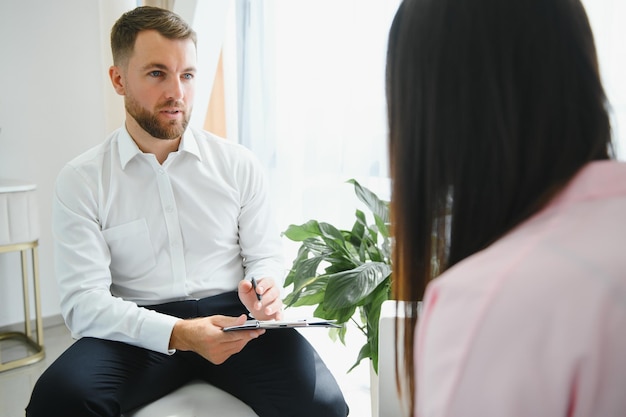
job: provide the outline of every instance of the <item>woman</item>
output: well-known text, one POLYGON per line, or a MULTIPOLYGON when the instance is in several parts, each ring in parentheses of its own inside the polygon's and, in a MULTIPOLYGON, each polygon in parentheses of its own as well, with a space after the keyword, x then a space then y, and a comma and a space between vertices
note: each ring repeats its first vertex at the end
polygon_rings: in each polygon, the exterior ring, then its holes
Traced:
POLYGON ((425 300, 416 332, 415 322, 406 324, 404 344, 408 378, 415 396, 411 400, 413 412, 420 417, 457 416, 469 417, 626 416, 626 301, 626 164, 613 161, 607 103, 600 79, 593 38, 583 6, 576 0, 404 0, 394 20, 390 34, 387 67, 387 83, 394 236, 394 293, 401 300, 425 300))

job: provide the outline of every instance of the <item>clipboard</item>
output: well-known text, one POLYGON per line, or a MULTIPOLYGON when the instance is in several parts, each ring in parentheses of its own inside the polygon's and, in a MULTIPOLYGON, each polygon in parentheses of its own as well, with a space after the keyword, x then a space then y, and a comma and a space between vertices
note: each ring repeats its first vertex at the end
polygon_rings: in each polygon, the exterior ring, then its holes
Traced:
POLYGON ((336 324, 336 320, 327 320, 316 318, 303 318, 305 319, 291 320, 284 320, 280 321, 274 320, 263 321, 259 320, 247 320, 243 325, 231 326, 223 328, 224 332, 255 329, 277 329, 300 328, 341 328, 341 325, 336 324))

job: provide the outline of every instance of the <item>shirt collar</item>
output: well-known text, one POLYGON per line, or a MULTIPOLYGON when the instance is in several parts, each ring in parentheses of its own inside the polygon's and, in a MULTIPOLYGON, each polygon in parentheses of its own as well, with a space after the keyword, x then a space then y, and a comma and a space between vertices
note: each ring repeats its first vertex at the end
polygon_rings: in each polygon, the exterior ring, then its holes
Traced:
POLYGON ((137 155, 142 153, 130 135, 125 127, 121 128, 118 137, 119 157, 122 169, 124 169, 130 160, 134 158, 137 155))
MULTIPOLYGON (((125 127, 121 129, 118 137, 119 149, 119 156, 122 169, 125 169, 126 165, 137 155, 142 154, 142 152, 130 135, 125 127)), ((194 155, 199 160, 201 160, 201 156, 197 140, 191 129, 187 129, 183 134, 179 148, 179 152, 185 152, 194 155)))
POLYGON ((197 140, 192 129, 187 129, 184 133, 179 147, 179 151, 188 153, 194 155, 200 162, 202 159, 197 140))

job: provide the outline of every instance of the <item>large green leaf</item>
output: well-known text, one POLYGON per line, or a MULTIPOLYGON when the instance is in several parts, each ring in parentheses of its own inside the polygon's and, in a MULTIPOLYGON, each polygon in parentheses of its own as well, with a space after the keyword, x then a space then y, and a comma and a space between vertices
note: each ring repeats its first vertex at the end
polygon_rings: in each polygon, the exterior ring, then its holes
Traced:
POLYGON ((346 271, 351 270, 357 267, 363 263, 357 259, 335 258, 330 258, 328 257, 324 260, 329 263, 324 272, 327 275, 332 275, 346 271))
POLYGON ((391 250, 391 243, 390 239, 387 238, 386 237, 380 246, 381 251, 383 254, 385 259, 389 262, 390 262, 392 248, 391 250))
POLYGON ((349 306, 344 308, 336 309, 326 309, 325 303, 320 303, 314 312, 314 316, 317 317, 329 320, 336 320, 340 324, 347 322, 354 314, 356 310, 356 306, 349 306))
MULTIPOLYGON (((322 287, 324 284, 317 282, 298 293, 298 297, 291 301, 286 298, 284 303, 289 306, 297 307, 302 306, 309 306, 316 305, 323 302, 324 295, 324 291, 317 287, 322 287)), ((289 294, 294 295, 295 293, 289 294)))
POLYGON ((319 264, 323 261, 324 257, 316 256, 310 258, 301 260, 297 265, 294 265, 294 276, 293 280, 294 286, 296 290, 304 285, 303 283, 307 281, 312 277, 316 277, 319 264))
POLYGON ((365 300, 363 307, 364 312, 366 316, 368 326, 378 328, 378 320, 383 302, 391 298, 391 281, 390 279, 378 286, 365 300))
POLYGON ((305 279, 301 279, 298 286, 296 286, 292 292, 286 296, 283 302, 288 306, 312 305, 317 304, 323 301, 323 297, 328 281, 328 276, 320 275, 305 279))
POLYGON ((390 236, 389 229, 389 224, 388 219, 386 220, 377 215, 374 215, 375 223, 378 229, 378 231, 383 237, 387 238, 390 236))
POLYGON ((388 280, 374 290, 366 299, 361 311, 365 317, 367 340, 367 344, 370 348, 373 367, 377 372, 378 368, 378 355, 379 333, 379 327, 378 325, 381 313, 382 303, 390 298, 390 290, 391 284, 390 280, 388 280))
POLYGON ((297 255, 293 262, 292 267, 285 279, 284 287, 291 285, 298 276, 297 274, 297 270, 300 264, 309 258, 309 250, 304 244, 300 246, 297 255))
POLYGON ((365 234, 365 229, 366 221, 365 216, 363 212, 357 209, 355 213, 356 220, 352 228, 349 239, 350 243, 355 247, 360 254, 364 253, 362 246, 362 241, 365 234))
POLYGON ((349 271, 340 272, 329 277, 324 302, 327 309, 337 309, 349 306, 357 305, 366 297, 382 282, 391 274, 391 270, 390 266, 384 263, 376 262, 369 262, 349 271))
POLYGON ((350 183, 354 185, 355 192, 360 201, 361 201, 371 210, 373 214, 379 216, 385 223, 389 223, 389 204, 381 199, 374 193, 365 187, 361 186, 356 180, 352 179, 346 182, 350 183))
POLYGON ((319 222, 319 228, 320 234, 322 238, 340 242, 344 242, 344 237, 340 230, 334 226, 328 223, 323 222, 319 222))
POLYGON ((346 245, 346 241, 342 232, 331 224, 320 222, 319 227, 321 232, 321 236, 324 242, 329 248, 345 257, 350 257, 351 255, 349 250, 346 245))
POLYGON ((382 236, 383 242, 389 240, 380 231, 377 225, 369 226, 364 216, 357 216, 357 221, 353 227, 353 231, 355 229, 362 233, 359 235, 360 241, 360 245, 359 249, 362 258, 368 257, 371 261, 386 262, 388 257, 385 252, 381 250, 381 245, 379 242, 379 235, 382 236), (361 226, 357 228, 357 222, 361 226))
POLYGON ((301 247, 305 248, 309 251, 317 255, 327 256, 333 252, 333 249, 329 248, 327 244, 317 236, 314 238, 308 238, 303 241, 301 247))
POLYGON ((320 229, 318 222, 314 220, 311 220, 301 225, 289 225, 286 231, 282 234, 291 240, 298 242, 310 238, 318 236, 321 234, 320 229))

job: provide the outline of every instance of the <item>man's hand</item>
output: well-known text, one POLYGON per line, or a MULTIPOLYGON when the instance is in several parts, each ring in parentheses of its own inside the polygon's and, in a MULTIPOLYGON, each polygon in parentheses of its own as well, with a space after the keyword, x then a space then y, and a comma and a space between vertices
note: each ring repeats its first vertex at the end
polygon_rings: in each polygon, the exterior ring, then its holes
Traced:
POLYGON ((179 320, 175 325, 170 340, 170 348, 185 351, 194 351, 212 363, 218 365, 226 361, 230 356, 241 351, 249 341, 258 337, 264 333, 264 329, 223 332, 224 327, 244 324, 247 316, 232 317, 217 315, 197 319, 179 320))
POLYGON ((276 285, 274 279, 265 277, 256 280, 256 292, 250 280, 241 280, 238 286, 238 291, 239 297, 242 302, 254 317, 256 320, 270 320, 274 319, 278 320, 282 319, 283 304, 280 295, 280 290, 276 285), (257 294, 261 296, 261 300, 258 301, 257 294))

